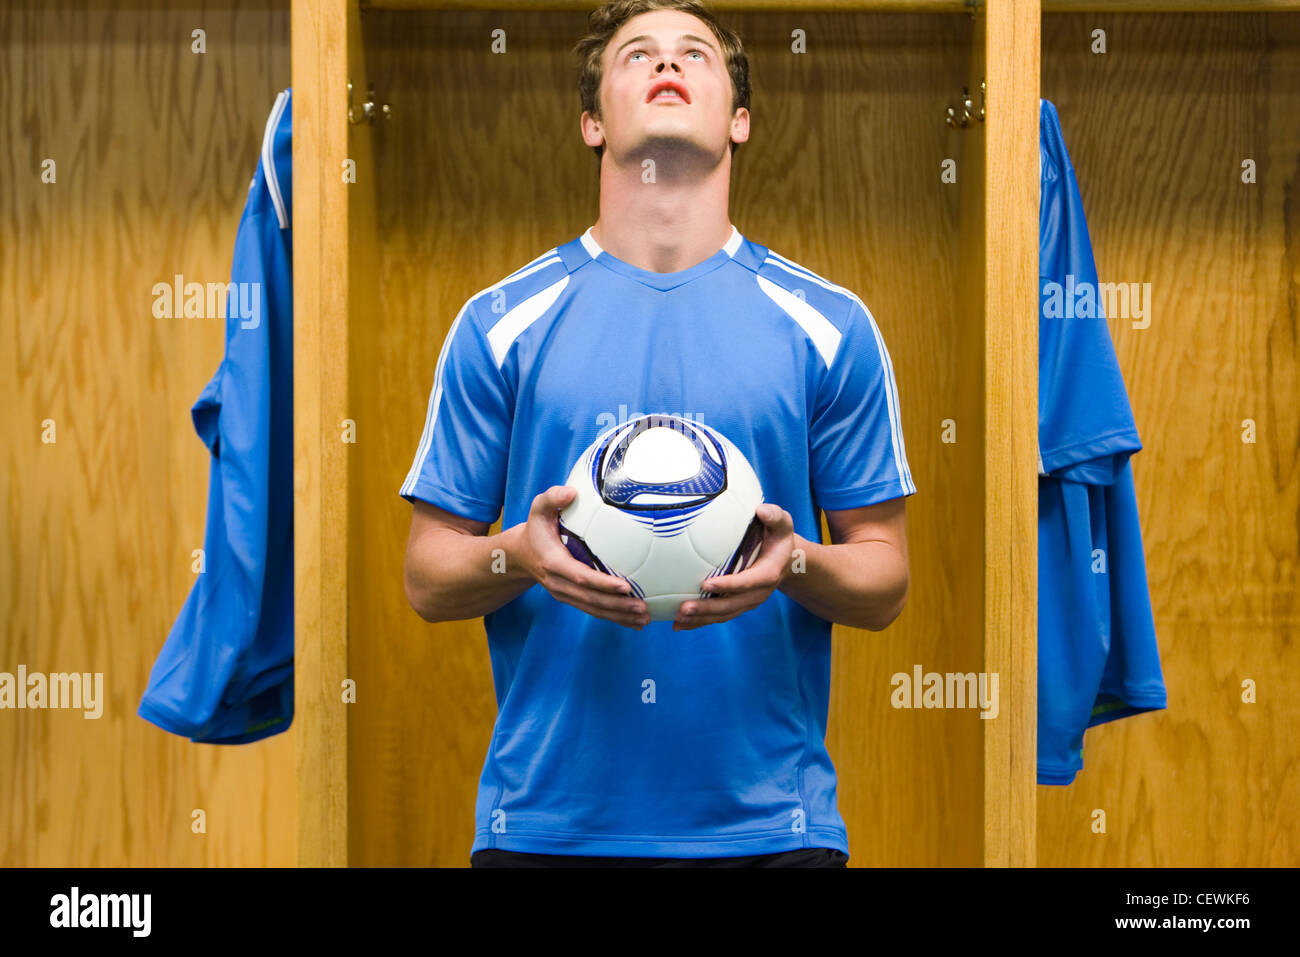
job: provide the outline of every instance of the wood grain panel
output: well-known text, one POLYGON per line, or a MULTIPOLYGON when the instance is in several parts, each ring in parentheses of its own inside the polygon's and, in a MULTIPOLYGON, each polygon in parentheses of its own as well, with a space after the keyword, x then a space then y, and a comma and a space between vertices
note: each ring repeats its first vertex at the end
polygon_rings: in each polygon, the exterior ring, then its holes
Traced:
POLYGON ((983 722, 984 865, 1026 867, 1034 865, 1037 602, 1037 386, 1038 286, 1036 275, 1039 212, 1037 175, 1039 91, 1036 63, 1040 17, 1036 2, 992 5, 980 25, 988 30, 982 44, 989 102, 981 132, 985 136, 984 169, 974 182, 982 186, 982 213, 977 222, 963 221, 962 238, 983 235, 983 242, 963 241, 962 249, 985 255, 961 275, 982 278, 983 309, 966 316, 966 328, 983 330, 983 408, 984 592, 984 672, 998 676, 998 715, 983 722))
POLYGON ((1120 720, 1085 733, 1083 771, 1070 787, 1039 787, 1039 852, 1042 865, 1155 866, 1293 866, 1300 857, 1300 743, 1297 553, 1300 548, 1300 397, 1297 393, 1297 288, 1300 266, 1300 16, 1254 15, 1055 15, 1044 18, 1043 95, 1056 104, 1080 186, 1101 281, 1151 283, 1150 327, 1112 316, 1110 326, 1144 448, 1132 460, 1155 623, 1169 697, 1168 710, 1120 720), (1089 53, 1089 32, 1106 29, 1110 53, 1089 53), (1093 834, 1089 815, 1095 807, 1107 811, 1108 833, 1093 834), (1241 682, 1258 682, 1258 704, 1243 704, 1241 682), (1242 161, 1257 163, 1257 183, 1242 184, 1242 161), (1257 423, 1257 442, 1242 442, 1245 419, 1257 423))
POLYGON ((350 36, 359 32, 355 2, 294 0, 292 8, 293 78, 295 92, 294 171, 296 184, 294 273, 295 301, 295 691, 298 830, 297 863, 303 867, 347 866, 349 774, 347 735, 351 705, 344 700, 343 685, 348 675, 349 520, 351 446, 343 443, 351 368, 347 360, 350 328, 352 241, 349 231, 350 188, 341 175, 349 150, 346 95, 350 36))
POLYGON ((189 407, 215 371, 225 350, 223 318, 154 318, 152 286, 182 273, 187 281, 228 282, 237 227, 275 93, 289 84, 288 9, 285 2, 143 3, 121 11, 105 2, 47 4, 28 0, 0 8, 0 95, 7 132, 0 141, 0 340, 7 405, 0 454, 0 607, 4 607, 0 670, 103 672, 106 702, 99 720, 56 710, 0 712, 0 762, 6 777, 0 836, 0 866, 281 865, 292 863, 294 811, 290 732, 236 748, 198 745, 163 731, 135 714, 153 663, 194 582, 191 551, 203 547, 209 456, 191 424, 189 407), (207 52, 191 53, 191 30, 206 30, 207 52), (191 833, 191 811, 205 809, 207 833, 191 833), (41 163, 56 161, 57 183, 41 183, 41 163), (42 444, 42 420, 56 422, 57 443, 42 444))
MULTIPOLYGON (((897 711, 890 707, 891 676, 920 662, 927 671, 979 671, 982 657, 982 498, 970 475, 981 473, 981 336, 959 330, 958 208, 961 186, 939 181, 944 158, 962 165, 969 136, 944 125, 945 111, 967 81, 972 25, 967 17, 798 14, 732 17, 746 41, 754 74, 753 137, 736 155, 731 216, 743 233, 860 294, 872 311, 889 347, 897 379, 910 464, 919 492, 910 501, 911 594, 904 615, 883 634, 836 627, 829 746, 840 774, 839 803, 849 827, 853 864, 979 865, 981 854, 981 722, 973 712, 897 711), (957 445, 940 444, 941 422, 948 417, 960 423, 957 445), (790 32, 806 29, 811 53, 790 54, 790 32)), ((476 788, 497 711, 482 621, 426 625, 409 609, 402 586, 402 562, 411 509, 397 494, 417 448, 438 353, 453 319, 467 298, 593 223, 598 201, 596 158, 579 138, 576 69, 569 51, 586 24, 583 15, 367 12, 362 16, 370 75, 380 99, 392 103, 395 119, 372 129, 379 179, 381 313, 374 318, 352 393, 361 435, 352 588, 351 672, 365 690, 351 714, 352 863, 467 865, 476 788), (491 30, 506 29, 508 54, 490 54, 491 30)))

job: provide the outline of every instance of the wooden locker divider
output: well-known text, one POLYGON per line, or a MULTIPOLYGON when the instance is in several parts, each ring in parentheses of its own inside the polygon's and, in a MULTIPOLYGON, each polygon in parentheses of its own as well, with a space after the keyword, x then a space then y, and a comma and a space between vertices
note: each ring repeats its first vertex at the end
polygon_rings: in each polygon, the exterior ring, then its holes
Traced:
POLYGON ((347 866, 348 794, 347 708, 340 705, 348 658, 347 605, 349 521, 348 449, 340 440, 341 419, 346 416, 349 374, 350 254, 348 194, 341 182, 341 163, 349 154, 346 90, 350 44, 358 32, 356 0, 292 0, 294 290, 295 310, 294 336, 295 638, 295 721, 297 738, 299 864, 305 866, 347 866))
POLYGON ((983 260, 968 285, 980 288, 984 304, 979 316, 984 331, 984 568, 983 671, 999 675, 999 718, 984 721, 984 866, 1035 866, 1036 858, 1037 465, 1039 177, 1039 6, 1037 0, 1013 3, 990 3, 976 25, 982 33, 989 100, 981 134, 986 138, 982 183, 981 242, 970 241, 976 226, 967 222, 964 249, 983 260))

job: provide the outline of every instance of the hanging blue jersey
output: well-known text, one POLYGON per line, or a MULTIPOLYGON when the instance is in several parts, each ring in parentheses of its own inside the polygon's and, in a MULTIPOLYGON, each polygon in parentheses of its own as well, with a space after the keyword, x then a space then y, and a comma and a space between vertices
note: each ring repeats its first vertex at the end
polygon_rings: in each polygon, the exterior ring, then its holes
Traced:
POLYGON ((138 714, 165 729, 198 742, 235 744, 258 740, 289 728, 293 706, 292 369, 291 136, 290 90, 279 93, 265 128, 261 154, 238 228, 227 304, 225 357, 191 409, 195 428, 211 454, 205 542, 206 568, 198 577, 154 665, 138 714))
POLYGON ((1082 767, 1082 746, 1085 729, 1122 717, 1166 707, 1166 695, 1154 630, 1130 458, 1142 448, 1097 288, 1097 273, 1078 186, 1053 103, 1040 100, 1041 147, 1039 393, 1038 783, 1067 785, 1082 767))
MULTIPOLYGON (((767 500, 791 512, 797 534, 821 542, 821 511, 859 508, 916 493, 905 452, 898 394, 890 358, 875 320, 857 295, 742 236, 734 227, 724 247, 697 265, 671 274, 647 271, 614 257, 597 244, 589 229, 470 298, 453 321, 438 359, 424 430, 401 494, 469 518, 509 528, 526 520, 534 496, 564 483, 575 460, 602 431, 643 414, 672 413, 716 428, 735 444, 755 469, 767 500)), ((836 776, 826 744, 832 625, 778 591, 761 606, 724 623, 674 633, 671 621, 653 622, 640 631, 580 612, 536 584, 484 618, 499 711, 480 780, 473 847, 552 854, 683 857, 739 856, 819 846, 848 852, 846 828, 836 805, 836 776)))

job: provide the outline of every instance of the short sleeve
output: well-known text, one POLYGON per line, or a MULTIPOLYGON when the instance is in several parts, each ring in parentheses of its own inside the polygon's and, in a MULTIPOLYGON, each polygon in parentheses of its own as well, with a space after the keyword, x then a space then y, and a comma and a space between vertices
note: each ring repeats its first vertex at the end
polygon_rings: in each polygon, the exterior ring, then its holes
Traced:
POLYGON ((221 381, 225 366, 224 359, 216 372, 202 391, 191 408, 191 417, 198 435, 213 455, 220 455, 219 424, 221 405, 221 381))
POLYGON ((440 352, 427 409, 424 428, 413 463, 399 494, 409 501, 422 500, 459 516, 489 523, 496 521, 503 504, 514 402, 513 392, 497 363, 488 338, 470 303, 466 303, 453 323, 440 352))
POLYGON ((821 509, 840 510, 863 507, 916 493, 906 457, 897 388, 888 350, 871 314, 856 297, 852 301, 838 341, 819 379, 809 431, 811 481, 815 501, 821 509))

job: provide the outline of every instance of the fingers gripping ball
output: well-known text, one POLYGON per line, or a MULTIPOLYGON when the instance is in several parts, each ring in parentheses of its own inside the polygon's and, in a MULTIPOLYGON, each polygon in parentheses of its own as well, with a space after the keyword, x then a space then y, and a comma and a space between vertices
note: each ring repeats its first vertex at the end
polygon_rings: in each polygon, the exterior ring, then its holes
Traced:
POLYGON ((679 416, 657 414, 642 416, 603 432, 578 458, 565 483, 578 493, 560 513, 559 534, 571 555, 599 571, 624 578, 646 603, 651 621, 672 620, 683 601, 705 597, 701 584, 710 577, 743 571, 756 559, 763 539, 763 526, 754 513, 764 496, 753 467, 735 445, 717 430, 679 416))

